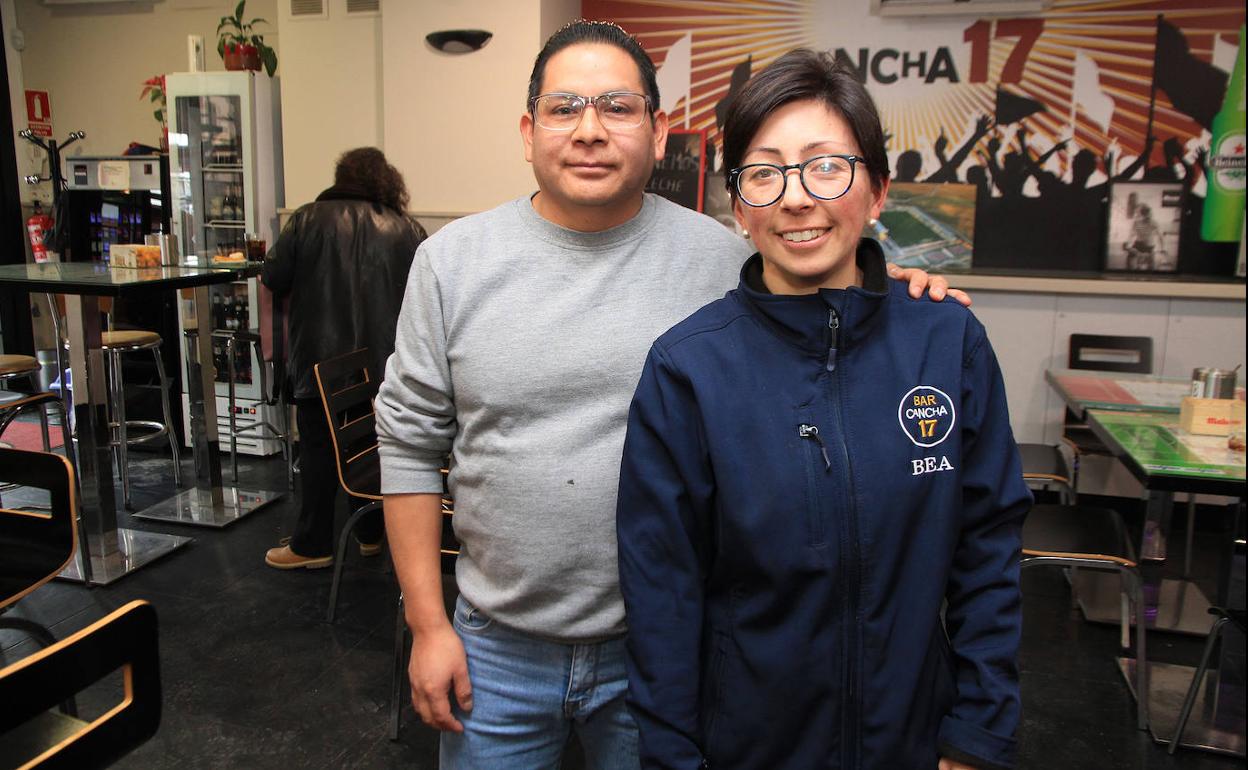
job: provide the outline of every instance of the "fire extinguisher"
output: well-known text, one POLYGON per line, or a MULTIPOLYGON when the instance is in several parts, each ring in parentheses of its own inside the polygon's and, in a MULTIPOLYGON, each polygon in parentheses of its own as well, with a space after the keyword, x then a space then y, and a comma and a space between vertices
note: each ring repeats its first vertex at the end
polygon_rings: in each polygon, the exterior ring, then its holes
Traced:
POLYGON ((43 212, 37 200, 34 204, 34 211, 27 221, 27 227, 33 255, 36 262, 40 263, 49 261, 48 251, 45 242, 45 236, 51 232, 54 224, 52 217, 43 212))

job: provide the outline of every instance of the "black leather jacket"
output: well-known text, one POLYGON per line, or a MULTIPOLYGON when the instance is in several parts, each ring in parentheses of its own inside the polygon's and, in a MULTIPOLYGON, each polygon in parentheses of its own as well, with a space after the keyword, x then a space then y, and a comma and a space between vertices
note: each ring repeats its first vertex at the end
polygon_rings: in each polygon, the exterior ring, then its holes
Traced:
POLYGON ((374 378, 383 377, 385 362, 394 349, 396 326, 409 270, 417 247, 427 235, 415 219, 368 199, 364 191, 335 186, 323 192, 316 201, 299 208, 284 227, 263 266, 262 281, 280 301, 289 296, 289 347, 287 353, 287 393, 296 399, 317 398, 313 367, 317 362, 363 347, 370 348, 374 378))

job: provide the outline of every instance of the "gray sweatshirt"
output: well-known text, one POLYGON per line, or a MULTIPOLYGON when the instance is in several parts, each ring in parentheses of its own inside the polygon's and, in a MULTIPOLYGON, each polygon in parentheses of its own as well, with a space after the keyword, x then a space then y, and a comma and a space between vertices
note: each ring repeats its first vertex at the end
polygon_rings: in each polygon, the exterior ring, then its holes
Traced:
POLYGON ((712 219, 648 194, 637 217, 605 232, 582 233, 560 228, 537 215, 528 196, 450 223, 419 246, 408 280, 393 356, 389 359, 376 406, 384 494, 441 492, 440 466, 451 455, 450 490, 455 502, 454 531, 462 546, 455 577, 464 598, 503 625, 543 638, 564 642, 589 642, 623 635, 626 628, 617 572, 615 501, 628 408, 651 342, 672 325, 736 285, 739 268, 749 252, 746 242, 712 219))

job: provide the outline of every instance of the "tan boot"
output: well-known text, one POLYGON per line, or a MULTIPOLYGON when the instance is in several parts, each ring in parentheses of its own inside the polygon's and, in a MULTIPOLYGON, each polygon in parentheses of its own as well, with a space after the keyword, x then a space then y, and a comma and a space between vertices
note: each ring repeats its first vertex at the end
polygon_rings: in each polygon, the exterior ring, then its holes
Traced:
POLYGON ((279 569, 295 569, 299 568, 314 569, 325 568, 333 565, 333 556, 315 557, 306 557, 293 552, 289 545, 284 545, 280 547, 270 549, 266 552, 265 563, 270 566, 279 569))
POLYGON ((355 538, 358 545, 359 552, 361 557, 372 557, 380 554, 382 550, 382 541, 380 540, 374 543, 365 543, 357 538, 355 538))

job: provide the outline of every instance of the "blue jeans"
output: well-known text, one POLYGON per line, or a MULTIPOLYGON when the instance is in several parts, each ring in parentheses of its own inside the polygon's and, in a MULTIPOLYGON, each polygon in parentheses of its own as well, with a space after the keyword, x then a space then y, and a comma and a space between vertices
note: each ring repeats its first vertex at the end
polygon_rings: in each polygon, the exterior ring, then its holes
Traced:
POLYGON ((466 652, 474 706, 471 712, 462 712, 451 697, 453 713, 465 726, 462 734, 442 732, 439 764, 442 770, 481 770, 500 767, 509 770, 557 770, 571 733, 575 732, 584 750, 587 766, 595 770, 638 770, 637 728, 624 703, 627 686, 623 638, 592 644, 562 644, 538 639, 499 625, 460 597, 456 604, 453 623, 466 652))

